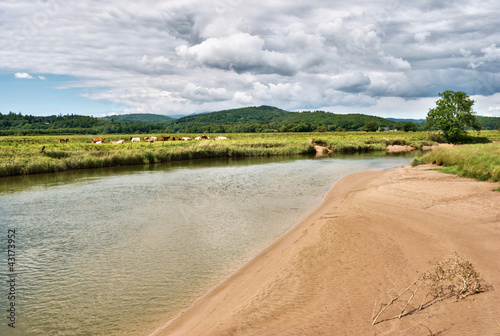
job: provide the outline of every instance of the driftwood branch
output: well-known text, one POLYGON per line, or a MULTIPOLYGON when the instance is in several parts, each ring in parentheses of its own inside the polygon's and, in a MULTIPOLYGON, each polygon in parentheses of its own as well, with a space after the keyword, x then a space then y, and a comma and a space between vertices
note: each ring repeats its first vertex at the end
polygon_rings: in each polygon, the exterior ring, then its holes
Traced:
POLYGON ((489 288, 474 269, 473 265, 469 261, 462 259, 455 251, 455 257, 443 262, 431 262, 435 267, 423 273, 407 288, 398 294, 373 317, 372 313, 372 325, 376 324, 383 312, 397 301, 406 293, 410 291, 411 295, 406 302, 398 317, 399 318, 416 311, 419 311, 434 303, 454 296, 459 299, 488 290, 489 288), (423 284, 428 290, 419 307, 408 312, 407 309, 423 284), (434 299, 426 301, 430 294, 434 299))
POLYGON ((412 288, 421 278, 421 276, 419 276, 409 287, 402 292, 400 293, 391 300, 375 317, 372 322, 372 325, 375 325, 378 319, 383 312, 391 305, 395 302, 404 294, 412 288))
POLYGON ((421 280, 419 284, 418 284, 416 288, 413 292, 411 296, 407 301, 405 306, 401 312, 399 316, 400 319, 403 315, 403 314, 409 305, 411 301, 420 287, 424 282, 424 280, 421 280))

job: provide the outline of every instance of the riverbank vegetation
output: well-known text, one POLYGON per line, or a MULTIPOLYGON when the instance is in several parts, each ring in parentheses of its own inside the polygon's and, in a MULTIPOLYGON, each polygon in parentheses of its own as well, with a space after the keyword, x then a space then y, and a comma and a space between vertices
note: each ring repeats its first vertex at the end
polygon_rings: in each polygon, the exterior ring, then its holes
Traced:
POLYGON ((438 169, 444 172, 458 175, 464 177, 474 178, 481 181, 485 181, 500 182, 500 143, 496 143, 484 144, 464 145, 456 146, 449 148, 443 148, 437 149, 419 158, 415 158, 412 163, 413 166, 431 163, 442 167, 438 169))
MULTIPOLYGON (((99 168, 117 166, 150 164, 174 161, 208 158, 294 155, 316 154, 318 147, 325 153, 348 153, 377 151, 384 152, 389 145, 404 145, 417 149, 438 144, 435 140, 429 140, 427 132, 384 132, 380 133, 362 132, 318 132, 314 133, 291 133, 235 134, 227 135, 227 140, 216 141, 212 139, 199 141, 165 141, 132 143, 128 140, 131 136, 140 137, 156 135, 160 139, 163 134, 131 135, 101 135, 97 136, 73 135, 64 136, 69 142, 60 142, 61 136, 16 136, 0 137, 0 176, 5 176, 57 172, 74 169, 99 168), (92 139, 97 137, 106 138, 102 144, 92 143, 92 139), (109 141, 126 140, 124 144, 114 144, 109 141)), ((182 136, 194 138, 201 134, 183 134, 182 136)), ((492 137, 499 132, 491 132, 492 137)))

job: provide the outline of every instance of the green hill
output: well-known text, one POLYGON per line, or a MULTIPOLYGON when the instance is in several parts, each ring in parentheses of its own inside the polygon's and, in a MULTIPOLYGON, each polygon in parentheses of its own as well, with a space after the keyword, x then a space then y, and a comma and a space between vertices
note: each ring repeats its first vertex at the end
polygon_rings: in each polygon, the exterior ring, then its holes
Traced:
POLYGON ((133 122, 154 123, 159 122, 163 122, 167 121, 174 120, 174 118, 164 115, 154 114, 139 113, 135 113, 137 114, 132 114, 116 115, 104 117, 104 119, 108 119, 117 122, 126 122, 124 121, 133 122))
POLYGON ((282 117, 290 112, 285 111, 275 107, 267 106, 262 106, 258 107, 249 107, 234 109, 218 111, 187 116, 177 119, 174 123, 178 125, 193 124, 201 125, 220 124, 232 124, 258 122, 271 122, 277 118, 282 117))
POLYGON ((265 132, 273 131, 292 132, 316 131, 317 130, 329 131, 337 129, 353 130, 357 130, 369 123, 374 123, 378 126, 395 127, 399 124, 380 117, 371 116, 360 114, 336 114, 322 111, 308 112, 289 112, 275 107, 267 106, 260 106, 258 107, 249 107, 227 110, 188 116, 175 120, 167 124, 167 129, 173 132, 265 132))

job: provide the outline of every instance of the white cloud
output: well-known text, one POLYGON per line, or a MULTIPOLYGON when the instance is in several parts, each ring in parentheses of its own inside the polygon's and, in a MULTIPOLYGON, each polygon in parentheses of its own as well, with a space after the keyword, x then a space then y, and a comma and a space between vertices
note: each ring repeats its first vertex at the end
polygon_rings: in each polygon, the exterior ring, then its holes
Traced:
POLYGON ((252 103, 253 99, 252 97, 241 91, 236 91, 238 92, 235 92, 233 97, 234 101, 240 104, 245 105, 252 103))
POLYGON ((248 72, 263 73, 267 73, 290 74, 294 72, 292 61, 289 57, 280 53, 263 49, 265 42, 262 38, 245 33, 237 33, 226 37, 218 38, 210 38, 197 45, 190 47, 183 45, 176 48, 178 55, 186 59, 194 59, 198 65, 202 65, 227 70, 233 70, 238 73, 248 72))
POLYGON ((231 98, 228 92, 225 88, 208 88, 193 84, 194 83, 188 83, 185 87, 181 94, 182 98, 197 102, 221 101, 226 100, 231 98))
POLYGON ((419 32, 414 35, 414 40, 420 43, 424 43, 428 37, 430 37, 432 34, 429 32, 419 32))
POLYGON ((480 50, 483 52, 485 60, 490 61, 499 61, 500 59, 500 48, 498 48, 497 49, 496 44, 491 44, 491 45, 480 50))
POLYGON ((22 79, 32 79, 33 77, 29 74, 25 72, 21 72, 19 73, 15 73, 15 78, 22 79))
POLYGON ((276 84, 272 83, 266 85, 259 82, 253 83, 254 92, 254 96, 259 99, 266 102, 279 101, 293 101, 298 100, 300 95, 303 91, 302 87, 296 83, 280 83, 276 84))
POLYGON ((390 55, 386 55, 385 53, 381 52, 378 55, 381 62, 389 66, 389 70, 397 70, 406 71, 411 69, 411 66, 408 61, 405 60, 399 57, 395 57, 390 55))

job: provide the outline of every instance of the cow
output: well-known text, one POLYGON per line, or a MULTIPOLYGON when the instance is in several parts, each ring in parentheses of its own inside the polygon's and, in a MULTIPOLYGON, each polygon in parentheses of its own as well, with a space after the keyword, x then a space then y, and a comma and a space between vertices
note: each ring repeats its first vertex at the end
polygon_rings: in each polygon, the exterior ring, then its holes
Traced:
POLYGON ((124 144, 125 142, 125 140, 120 140, 115 142, 118 144, 124 144))
POLYGON ((191 138, 187 137, 181 137, 183 138, 179 138, 179 140, 188 141, 193 140, 191 138))
POLYGON ((154 136, 150 138, 150 142, 156 142, 158 140, 157 137, 154 136))
POLYGON ((207 136, 205 135, 203 135, 199 138, 204 139, 211 139, 207 136))
POLYGON ((227 137, 222 136, 218 136, 213 139, 215 140, 227 140, 227 137))
POLYGON ((195 138, 196 141, 200 141, 202 138, 199 136, 195 138))
POLYGON ((170 139, 170 136, 162 136, 160 140, 161 141, 166 141, 170 139))
POLYGON ((70 140, 67 138, 61 138, 60 140, 59 138, 59 143, 65 142, 66 143, 70 140))
POLYGON ((92 141, 94 143, 99 143, 97 142, 101 143, 104 142, 105 139, 103 138, 93 138, 92 141))
POLYGON ((143 140, 145 141, 149 141, 149 138, 148 137, 144 137, 143 140))
POLYGON ((130 137, 130 139, 129 139, 132 143, 136 142, 140 142, 140 138, 136 137, 137 138, 130 137))
POLYGON ((101 144, 104 142, 100 141, 96 141, 95 144, 101 144))

